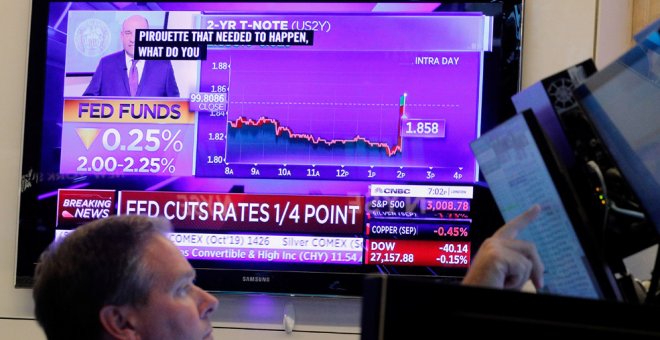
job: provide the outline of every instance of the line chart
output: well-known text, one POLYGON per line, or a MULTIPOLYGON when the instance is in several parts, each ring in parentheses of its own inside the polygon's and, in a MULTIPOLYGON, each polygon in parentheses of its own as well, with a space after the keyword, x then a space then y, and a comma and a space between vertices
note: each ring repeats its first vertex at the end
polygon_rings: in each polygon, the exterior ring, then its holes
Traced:
MULTIPOLYGON (((197 148, 197 175, 232 175, 227 168, 243 164, 250 167, 271 165, 278 170, 272 173, 282 174, 282 166, 325 166, 358 169, 389 168, 452 169, 468 167, 468 172, 475 168, 474 160, 467 145, 477 136, 478 113, 478 57, 470 54, 461 55, 462 64, 452 68, 414 64, 418 53, 405 51, 317 51, 290 48, 274 50, 260 49, 209 49, 207 60, 201 63, 200 91, 212 91, 219 88, 227 89, 227 110, 215 115, 200 114, 198 128, 200 141, 210 137, 212 142, 198 143, 197 148)), ((315 172, 305 171, 305 177, 315 172)))

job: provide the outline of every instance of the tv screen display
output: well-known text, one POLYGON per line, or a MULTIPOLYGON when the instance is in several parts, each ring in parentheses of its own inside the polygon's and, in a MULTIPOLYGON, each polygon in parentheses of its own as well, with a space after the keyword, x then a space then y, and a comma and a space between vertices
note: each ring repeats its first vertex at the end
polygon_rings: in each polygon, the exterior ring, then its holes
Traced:
POLYGON ((520 27, 520 7, 502 3, 388 3, 72 2, 34 1, 26 108, 16 286, 30 286, 35 263, 44 247, 88 221, 116 214, 137 214, 166 217, 174 224, 170 238, 197 270, 199 285, 209 290, 358 295, 364 273, 380 272, 395 275, 439 276, 457 280, 464 274, 479 243, 480 219, 493 220, 486 203, 489 192, 478 185, 478 167, 468 145, 505 113, 504 102, 517 88, 517 49, 515 41, 506 56, 502 46, 520 27))

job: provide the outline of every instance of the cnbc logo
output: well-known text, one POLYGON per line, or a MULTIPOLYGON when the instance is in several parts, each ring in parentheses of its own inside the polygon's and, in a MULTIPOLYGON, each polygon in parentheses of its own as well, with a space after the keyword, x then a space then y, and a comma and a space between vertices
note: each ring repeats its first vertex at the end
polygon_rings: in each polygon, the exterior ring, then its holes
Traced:
POLYGON ((395 187, 379 186, 375 188, 374 193, 377 195, 383 195, 381 194, 389 195, 394 194, 399 195, 403 194, 407 195, 412 193, 410 188, 400 187, 395 187))

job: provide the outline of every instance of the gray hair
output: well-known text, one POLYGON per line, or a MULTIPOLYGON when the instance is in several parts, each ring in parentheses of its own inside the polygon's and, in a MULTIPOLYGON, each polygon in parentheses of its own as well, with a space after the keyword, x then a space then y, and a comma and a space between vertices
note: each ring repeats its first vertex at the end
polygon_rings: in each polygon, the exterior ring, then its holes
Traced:
POLYGON ((126 305, 139 306, 147 303, 149 291, 153 284, 153 275, 142 259, 145 246, 150 239, 171 230, 171 226, 168 220, 134 215, 136 216, 114 216, 94 221, 79 227, 61 241, 50 245, 42 254, 35 270, 35 282, 33 292, 36 318, 50 340, 59 339, 100 339, 103 333, 98 315, 102 307, 108 305, 126 305))

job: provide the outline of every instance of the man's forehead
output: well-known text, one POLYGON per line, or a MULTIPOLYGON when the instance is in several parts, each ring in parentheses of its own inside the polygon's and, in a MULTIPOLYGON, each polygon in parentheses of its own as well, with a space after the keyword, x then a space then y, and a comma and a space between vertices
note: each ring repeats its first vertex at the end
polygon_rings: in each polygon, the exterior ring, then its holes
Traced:
POLYGON ((187 280, 195 277, 195 273, 192 267, 170 240, 163 235, 159 234, 149 240, 146 246, 145 253, 145 260, 148 267, 155 275, 163 276, 162 279, 166 279, 171 282, 174 281, 187 280))
POLYGON ((148 27, 148 23, 147 23, 146 19, 139 17, 132 17, 125 20, 122 26, 122 30, 126 30, 138 28, 144 28, 148 27))

